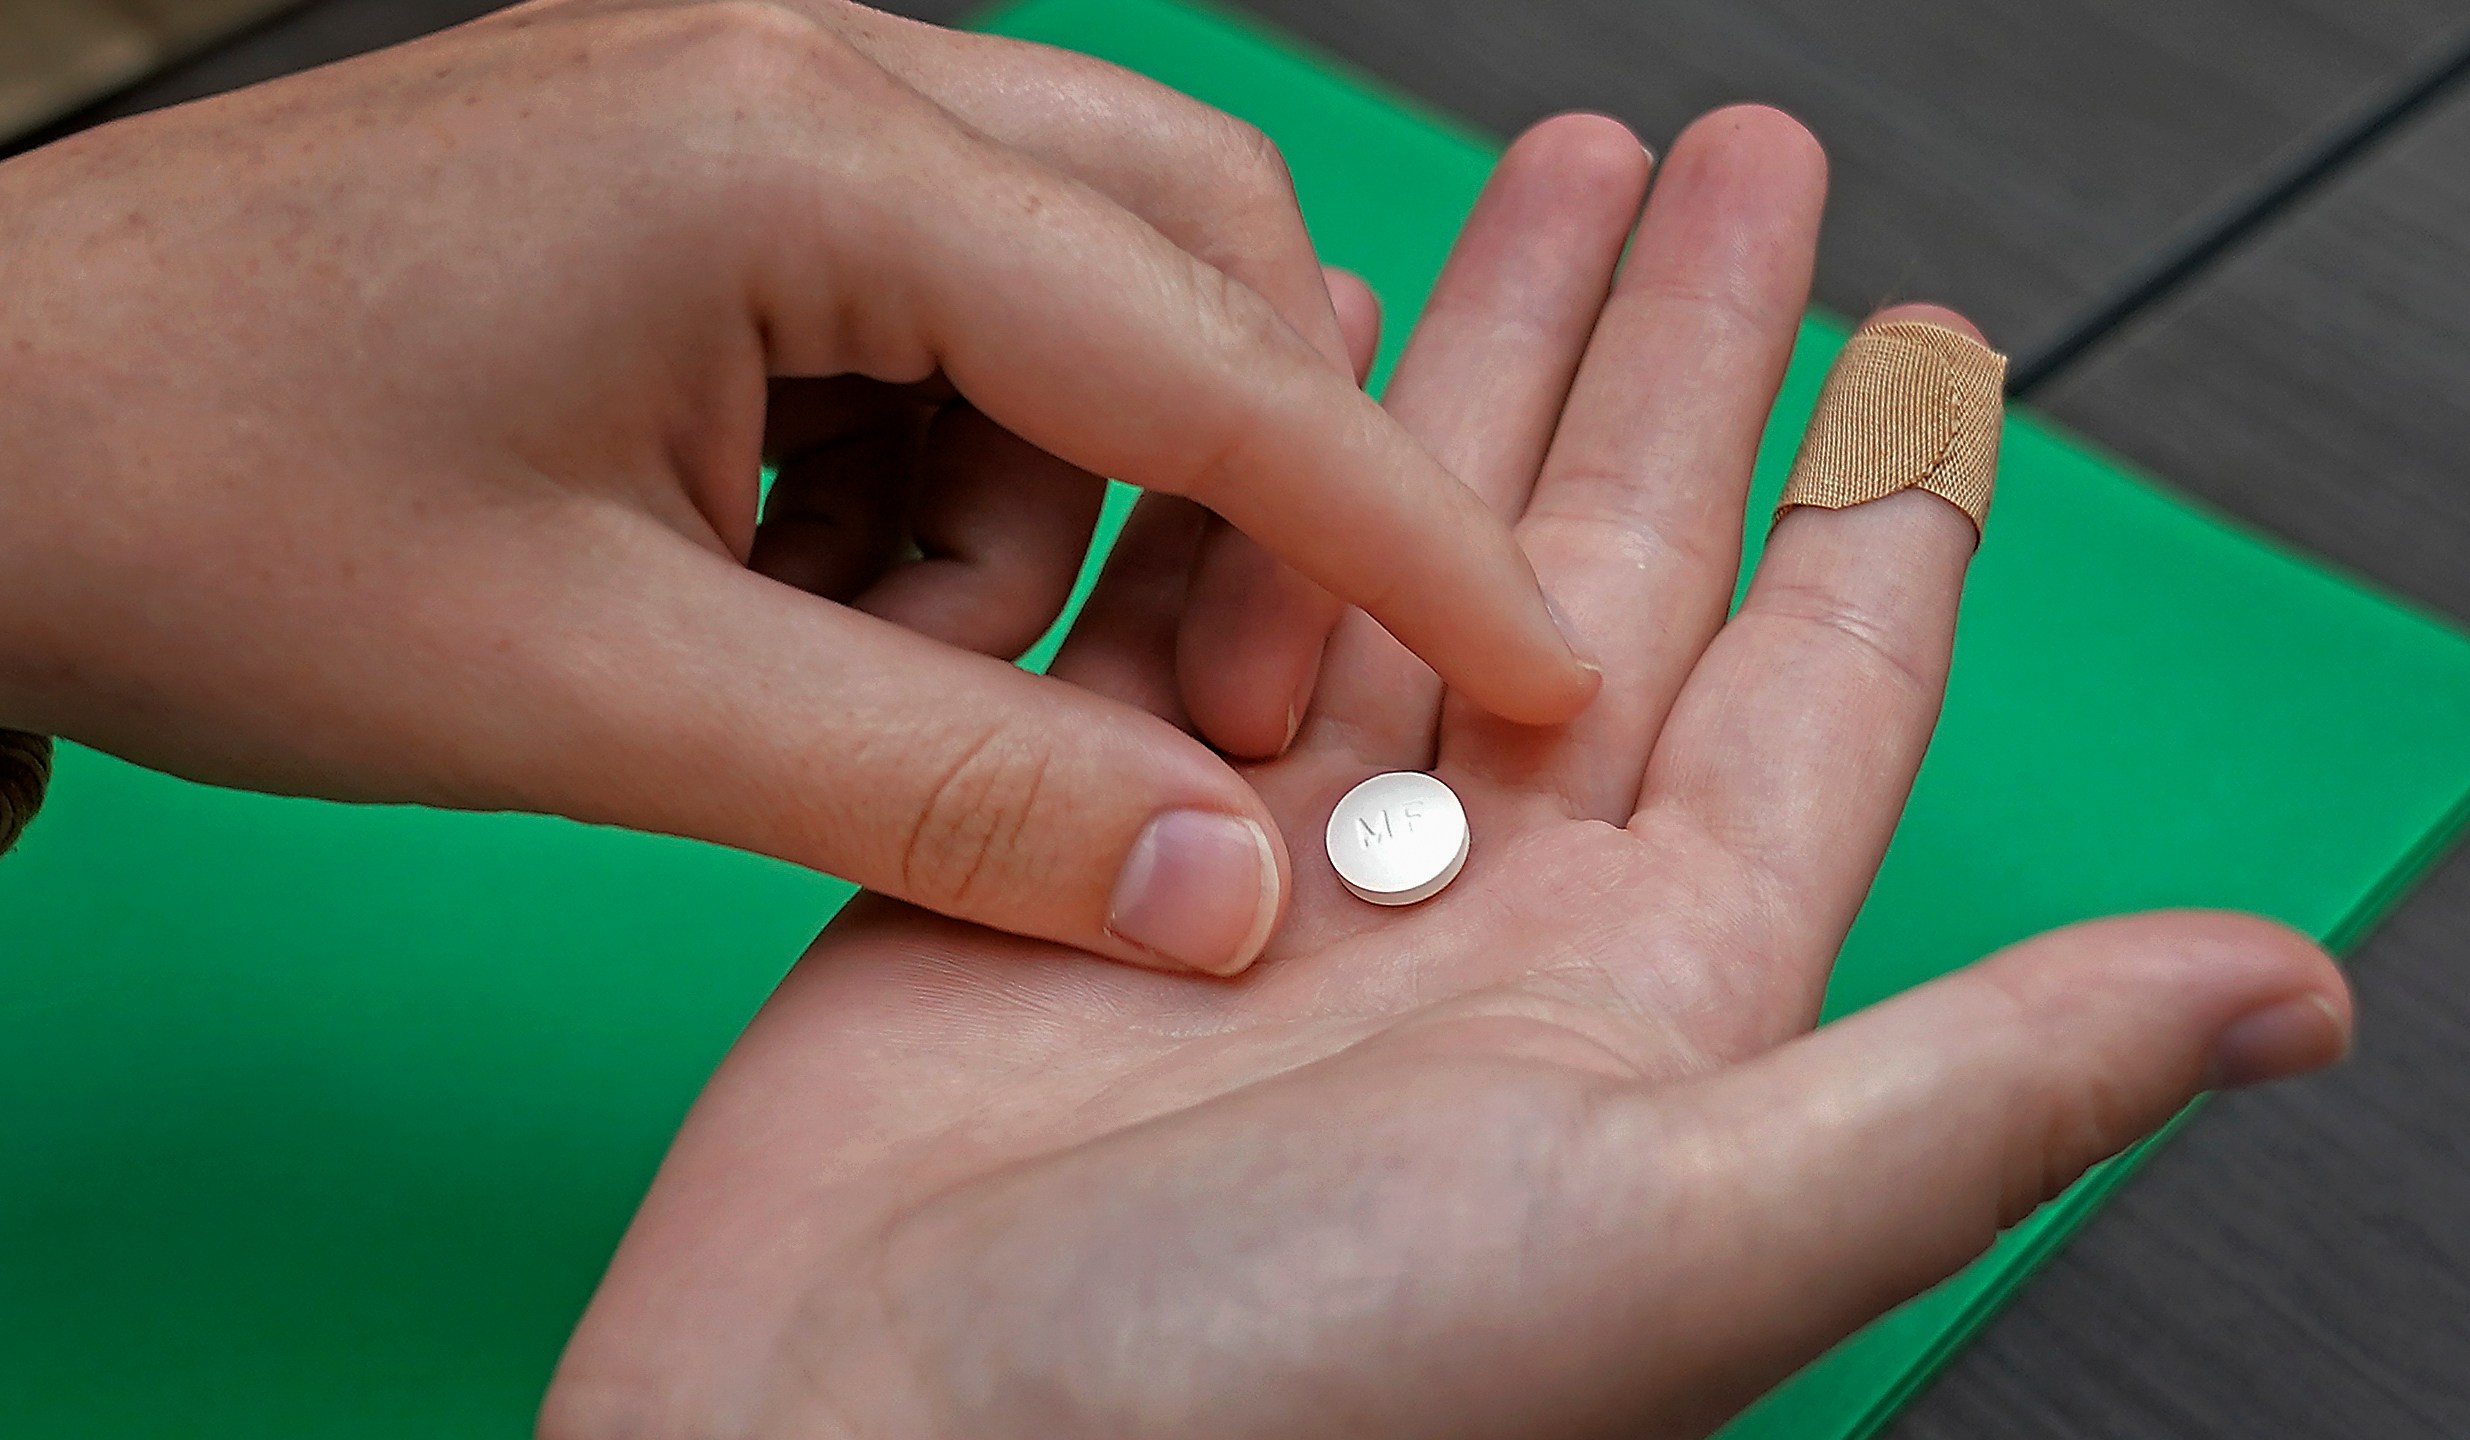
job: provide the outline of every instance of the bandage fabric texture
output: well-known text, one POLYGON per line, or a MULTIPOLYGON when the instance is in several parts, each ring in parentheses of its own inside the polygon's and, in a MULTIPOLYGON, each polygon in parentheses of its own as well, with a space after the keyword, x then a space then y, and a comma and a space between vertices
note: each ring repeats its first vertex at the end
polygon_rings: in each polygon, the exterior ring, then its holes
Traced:
POLYGON ((2003 416, 2005 357, 1961 333, 1926 322, 1900 321, 1864 327, 1848 341, 1826 381, 1777 510, 1778 517, 1797 505, 1839 510, 1917 487, 1939 496, 1965 512, 1979 529, 1986 521, 1994 484, 2003 416))

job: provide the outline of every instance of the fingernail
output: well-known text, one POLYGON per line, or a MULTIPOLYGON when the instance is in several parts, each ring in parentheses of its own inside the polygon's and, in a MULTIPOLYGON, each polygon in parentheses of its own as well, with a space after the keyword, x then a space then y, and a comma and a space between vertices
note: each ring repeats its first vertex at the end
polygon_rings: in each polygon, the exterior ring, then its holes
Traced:
POLYGON ((1587 650, 1581 645, 1576 627, 1559 604, 1550 594, 1546 593, 1543 598, 1546 609, 1562 639, 1581 669, 1593 677, 1600 688, 1603 673, 1600 666, 1590 659, 1587 650))
POLYGON ((1107 929, 1115 937, 1167 963, 1215 975, 1234 975, 1249 966, 1264 949, 1278 910, 1278 871, 1268 835, 1256 822, 1215 812, 1177 809, 1154 818, 1135 843, 1113 892, 1107 929))
POLYGON ((2215 1039, 2206 1074, 2206 1089, 2228 1089, 2255 1085, 2323 1068, 2346 1057, 2350 1034, 2338 1010, 2323 996, 2313 994, 2277 1002, 2233 1021, 2215 1039))

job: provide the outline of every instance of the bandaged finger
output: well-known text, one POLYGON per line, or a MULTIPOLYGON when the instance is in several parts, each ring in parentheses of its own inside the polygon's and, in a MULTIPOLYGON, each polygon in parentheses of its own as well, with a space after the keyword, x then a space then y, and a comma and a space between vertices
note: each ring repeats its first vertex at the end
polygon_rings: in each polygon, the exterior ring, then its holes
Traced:
POLYGON ((1916 321, 1896 321, 1864 327, 1843 347, 1826 381, 1776 512, 1778 517, 1798 505, 1838 510, 1916 488, 1936 495, 1962 510, 1979 530, 1986 520, 1994 486, 2003 415, 2004 356, 1968 336, 1942 326, 1916 321))

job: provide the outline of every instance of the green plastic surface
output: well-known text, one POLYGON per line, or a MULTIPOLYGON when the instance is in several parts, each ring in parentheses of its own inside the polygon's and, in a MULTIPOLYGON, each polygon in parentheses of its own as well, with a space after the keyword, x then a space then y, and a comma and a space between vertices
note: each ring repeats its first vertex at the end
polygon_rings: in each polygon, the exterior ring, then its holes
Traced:
MULTIPOLYGON (((701 1078, 846 887, 758 859, 539 819, 353 808, 213 792, 70 750, 50 809, 0 871, 0 1426, 8 1437, 521 1435, 566 1330, 701 1078)), ((2012 421, 1998 511, 1973 580, 1946 719, 1885 872, 1843 958, 1830 1007, 1840 1013, 2029 933, 2087 915, 2173 903, 2246 906, 2346 943, 2437 854, 2470 798, 2470 641, 2192 508, 2041 423, 2012 421)), ((1148 0, 1035 0, 1000 14, 996 27, 1115 58, 1262 124, 1283 144, 1325 253, 1369 277, 1389 305, 1393 355, 1492 157, 1494 145, 1237 22, 1148 0)), ((2012 1233, 1986 1261, 1839 1348, 1743 1418, 1733 1436, 1827 1440, 1874 1429, 2125 1171, 2114 1164, 2012 1233)), ((1807 328, 1761 472, 1769 496, 1841 326, 1820 318, 1807 328)))

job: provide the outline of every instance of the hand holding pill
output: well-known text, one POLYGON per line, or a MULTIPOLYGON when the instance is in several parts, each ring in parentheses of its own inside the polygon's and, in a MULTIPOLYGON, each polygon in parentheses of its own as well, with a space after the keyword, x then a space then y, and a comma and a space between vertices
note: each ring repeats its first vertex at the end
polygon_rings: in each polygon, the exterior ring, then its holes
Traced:
POLYGON ((1599 678, 1568 645, 1509 526, 1360 389, 1275 147, 1235 119, 1110 65, 1024 43, 940 30, 833 0, 772 4, 544 0, 385 53, 87 132, 0 165, 0 395, 7 404, 0 499, 0 732, 63 736, 205 781, 360 800, 534 810, 729 844, 835 873, 945 913, 1159 968, 1232 973, 1256 958, 1292 879, 1278 821, 1226 760, 1279 754, 1307 709, 1342 600, 1358 603, 1468 698, 1521 724, 1559 723, 1588 704, 1599 678), (1106 475, 1194 505, 1198 533, 1179 563, 1177 724, 1006 664, 1050 625, 1076 577, 1106 475))
MULTIPOLYGON (((1684 132, 1638 219, 1649 161, 1629 133, 1599 117, 1548 120, 1511 147, 1474 213, 1385 401, 1504 515, 1605 674, 1596 703, 1564 725, 1520 726, 1486 713, 1360 613, 1342 618, 1291 747, 1244 773, 1297 846, 1285 918, 1258 964, 1234 981, 1154 975, 870 899, 848 910, 785 983, 698 1104, 566 1357, 544 1427, 561 1440, 594 1440, 649 1412, 683 1430, 1254 1437, 1701 1434, 1856 1326, 1951 1272, 2027 1206, 2168 1117, 2200 1086, 2296 1073, 2337 1057, 2349 1022, 2340 977, 2303 936, 2235 915, 2157 914, 2056 931, 1813 1032, 1834 955, 1873 878, 1933 726, 1975 535, 1973 511, 1904 473, 1824 491, 1780 519, 1737 615, 1730 602, 1752 464, 1806 295, 1825 173, 1810 136, 1772 110, 1721 111, 1684 132)), ((1177 622, 1189 557, 1209 532, 1187 505, 1142 502, 1057 674, 1180 723, 1177 622)), ((1855 376, 1837 388, 1845 430, 1907 440, 1891 407, 1855 376)), ((1882 321, 1933 326, 1930 346, 1979 345, 1958 316, 1913 306, 1882 321)), ((1336 288, 1349 343, 1370 346, 1369 296, 1336 288)))

